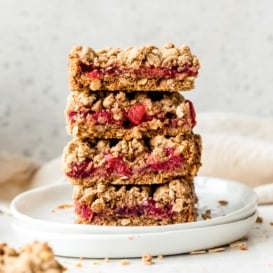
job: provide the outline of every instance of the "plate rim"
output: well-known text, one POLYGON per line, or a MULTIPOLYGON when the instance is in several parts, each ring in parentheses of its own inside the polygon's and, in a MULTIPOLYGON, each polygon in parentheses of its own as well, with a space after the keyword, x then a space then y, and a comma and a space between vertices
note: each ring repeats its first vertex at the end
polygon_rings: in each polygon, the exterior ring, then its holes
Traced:
POLYGON ((26 240, 30 236, 32 240, 46 239, 54 250, 55 254, 60 256, 78 258, 76 257, 93 258, 135 258, 150 252, 152 256, 161 255, 173 255, 192 252, 190 251, 206 249, 222 246, 240 239, 249 233, 257 218, 258 213, 257 209, 253 214, 243 219, 236 221, 219 225, 209 226, 202 228, 198 228, 160 232, 135 234, 134 235, 130 234, 63 234, 59 235, 40 230, 35 234, 27 227, 17 226, 11 225, 15 233, 17 230, 17 239, 26 240), (188 245, 184 240, 195 235, 203 240, 190 240, 188 245), (119 242, 120 248, 116 246, 115 242, 119 242), (203 236, 206 231, 207 236, 203 236), (235 232, 226 232, 231 230, 235 232), (217 236, 214 235, 218 232, 217 236))

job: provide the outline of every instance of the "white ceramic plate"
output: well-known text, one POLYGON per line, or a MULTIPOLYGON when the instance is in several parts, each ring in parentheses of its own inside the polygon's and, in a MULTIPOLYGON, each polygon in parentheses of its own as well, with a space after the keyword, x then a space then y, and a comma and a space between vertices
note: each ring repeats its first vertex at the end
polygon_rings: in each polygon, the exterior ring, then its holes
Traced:
POLYGON ((251 216, 241 220, 220 225, 211 226, 196 228, 167 231, 169 230, 149 233, 136 233, 132 234, 128 233, 120 234, 80 234, 56 233, 36 230, 28 226, 14 224, 13 226, 17 240, 22 244, 35 240, 40 240, 47 241, 53 248, 56 255, 71 257, 102 258, 111 258, 140 257, 148 253, 154 256, 161 255, 170 255, 190 252, 196 250, 212 248, 227 244, 237 240, 248 234, 257 217, 257 212, 251 216))
POLYGON ((210 177, 197 177, 195 180, 195 188, 199 199, 198 210, 199 215, 210 209, 212 219, 204 220, 199 217, 197 222, 162 226, 140 227, 115 227, 74 224, 74 215, 72 207, 60 209, 59 205, 71 204, 72 186, 64 179, 48 186, 35 189, 21 194, 14 199, 11 204, 11 210, 13 215, 19 226, 21 225, 28 226, 35 230, 55 233, 84 234, 116 234, 151 233, 164 231, 170 231, 193 228, 197 228, 214 225, 217 225, 239 220, 247 217, 254 213, 256 209, 256 195, 253 190, 239 183, 210 177), (220 199, 228 202, 227 206, 221 206, 219 203, 220 199))
POLYGON ((71 207, 61 209, 57 207, 71 203, 72 186, 64 179, 54 184, 26 192, 18 196, 12 201, 11 210, 14 217, 12 225, 17 240, 23 244, 33 240, 39 240, 48 241, 57 255, 73 257, 104 258, 139 257, 147 253, 154 255, 168 255, 189 252, 195 250, 216 247, 239 239, 247 234, 256 219, 256 195, 252 190, 241 184, 216 178, 204 177, 195 178, 196 191, 199 199, 198 210, 200 214, 210 208, 212 220, 199 220, 193 223, 178 224, 155 227, 114 227, 74 224, 74 215, 71 207), (222 200, 229 203, 225 206, 221 206, 218 202, 222 200))

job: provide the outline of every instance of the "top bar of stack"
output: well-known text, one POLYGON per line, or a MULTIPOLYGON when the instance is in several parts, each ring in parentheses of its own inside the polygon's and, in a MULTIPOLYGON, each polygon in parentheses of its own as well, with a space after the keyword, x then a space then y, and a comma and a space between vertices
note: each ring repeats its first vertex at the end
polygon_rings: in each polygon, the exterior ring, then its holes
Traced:
POLYGON ((117 48, 94 50, 88 47, 78 46, 73 49, 69 55, 70 89, 74 91, 97 91, 101 90, 108 91, 119 91, 123 90, 132 91, 182 91, 194 89, 194 80, 197 76, 200 65, 197 57, 192 54, 188 46, 175 47, 171 42, 160 48, 153 46, 131 47, 124 50, 117 48))

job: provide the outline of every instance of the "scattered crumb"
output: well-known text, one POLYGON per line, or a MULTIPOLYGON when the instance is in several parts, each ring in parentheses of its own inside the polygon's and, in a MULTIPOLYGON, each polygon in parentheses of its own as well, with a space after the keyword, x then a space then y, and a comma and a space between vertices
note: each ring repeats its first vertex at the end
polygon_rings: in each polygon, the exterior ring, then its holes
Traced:
POLYGON ((93 265, 100 265, 100 261, 93 261, 93 265))
POLYGON ((228 201, 224 200, 219 200, 218 202, 221 206, 225 206, 228 205, 228 201))
POLYGON ((163 256, 162 255, 158 255, 157 259, 160 260, 164 259, 163 258, 163 256))
POLYGON ((211 253, 221 252, 225 250, 225 248, 223 247, 216 247, 218 248, 214 248, 208 249, 208 252, 211 253))
POLYGON ((145 265, 149 265, 154 264, 153 258, 151 254, 146 254, 142 256, 142 263, 145 265))
POLYGON ((109 263, 110 262, 109 258, 105 258, 104 261, 105 263, 109 263))
POLYGON ((53 208, 51 212, 54 213, 55 213, 57 209, 66 209, 74 207, 73 206, 73 204, 62 204, 58 206, 54 209, 53 208))
POLYGON ((240 240, 233 242, 229 244, 230 249, 231 248, 234 248, 239 247, 240 249, 242 245, 247 245, 247 244, 246 240, 240 240))
POLYGON ((258 216, 256 220, 256 223, 263 223, 263 218, 259 216, 258 216))
POLYGON ((248 246, 247 243, 244 243, 240 245, 239 248, 239 249, 245 251, 243 250, 248 250, 248 246))
POLYGON ((270 222, 269 225, 273 226, 273 222, 270 222))
POLYGON ((130 264, 129 260, 125 259, 124 259, 120 261, 120 264, 123 266, 129 265, 130 264))
POLYGON ((208 209, 202 214, 201 215, 204 220, 211 219, 211 211, 212 210, 208 209))
POLYGON ((242 239, 231 243, 228 245, 226 245, 218 247, 207 249, 193 251, 188 254, 192 254, 190 255, 198 254, 215 253, 225 251, 228 246, 231 248, 239 248, 241 250, 248 250, 248 246, 247 242, 248 238, 247 237, 243 237, 242 239))
POLYGON ((73 204, 62 204, 58 206, 57 205, 57 209, 63 209, 72 208, 73 206, 73 204))
POLYGON ((134 240, 134 238, 135 237, 131 236, 127 238, 130 240, 134 240))
POLYGON ((205 254, 206 252, 206 250, 198 250, 194 251, 192 251, 188 254, 194 255, 199 254, 205 254))
POLYGON ((243 242, 241 241, 235 241, 237 242, 233 242, 229 244, 230 249, 231 248, 235 248, 240 246, 243 242))

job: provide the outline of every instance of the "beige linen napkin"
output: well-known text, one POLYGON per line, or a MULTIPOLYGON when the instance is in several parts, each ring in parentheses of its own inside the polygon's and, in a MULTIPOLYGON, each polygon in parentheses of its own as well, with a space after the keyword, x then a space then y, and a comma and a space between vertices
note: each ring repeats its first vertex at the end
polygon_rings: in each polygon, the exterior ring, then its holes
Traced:
POLYGON ((29 188, 29 182, 31 178, 34 174, 39 168, 39 164, 19 155, 11 154, 5 151, 0 151, 0 209, 7 208, 9 204, 13 197, 29 188))
MULTIPOLYGON (((197 117, 198 123, 194 131, 201 134, 203 141, 202 166, 198 175, 217 177, 234 180, 245 184, 255 189, 260 204, 273 202, 273 119, 253 117, 223 113, 200 113, 197 117)), ((37 164, 21 157, 0 153, 0 204, 7 206, 12 197, 18 193, 27 189, 53 183, 63 177, 60 157, 53 160, 45 164, 37 169, 37 164)))
POLYGON ((194 130, 202 135, 203 143, 203 150, 202 159, 203 165, 200 170, 199 175, 215 176, 238 181, 254 188, 258 197, 259 203, 273 203, 273 118, 262 118, 232 114, 222 113, 201 113, 198 117, 198 125, 194 130))

